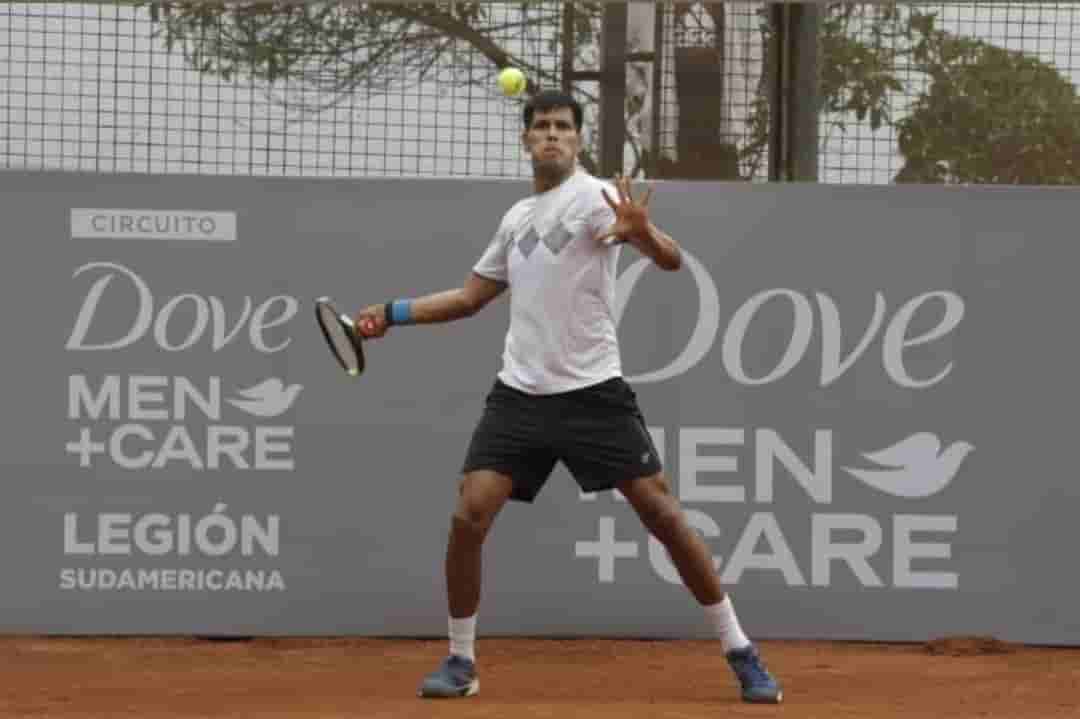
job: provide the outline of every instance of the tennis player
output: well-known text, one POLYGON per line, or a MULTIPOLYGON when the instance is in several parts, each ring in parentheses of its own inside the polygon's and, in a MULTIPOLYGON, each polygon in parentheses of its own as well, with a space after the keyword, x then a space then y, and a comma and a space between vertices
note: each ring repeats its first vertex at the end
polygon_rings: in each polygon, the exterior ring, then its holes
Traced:
POLYGON ((739 624, 732 601, 722 590, 708 547, 686 520, 667 482, 633 390, 623 379, 614 316, 616 269, 622 244, 628 244, 666 271, 681 268, 680 246, 649 220, 649 190, 639 201, 632 197, 628 179, 617 177, 613 186, 585 173, 576 163, 582 140, 582 108, 572 97, 552 90, 536 94, 525 106, 523 140, 534 167, 534 194, 513 204, 461 288, 370 306, 357 313, 356 323, 367 337, 382 337, 393 326, 447 322, 471 316, 510 287, 511 316, 502 364, 466 453, 456 507, 452 515, 445 564, 449 611, 449 654, 437 670, 422 680, 421 697, 463 697, 478 693, 475 642, 481 583, 481 547, 499 511, 508 500, 533 502, 558 461, 562 461, 585 493, 615 489, 624 495, 651 534, 664 545, 684 583, 701 606, 738 681, 745 702, 779 703, 783 694, 739 624))

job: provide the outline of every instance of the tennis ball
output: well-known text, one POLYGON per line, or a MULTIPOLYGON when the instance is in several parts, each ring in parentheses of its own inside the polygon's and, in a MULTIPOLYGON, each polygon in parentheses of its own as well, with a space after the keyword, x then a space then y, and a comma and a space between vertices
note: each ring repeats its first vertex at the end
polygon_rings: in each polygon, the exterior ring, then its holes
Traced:
POLYGON ((522 71, 513 67, 507 67, 500 72, 497 79, 498 84, 503 94, 509 97, 513 97, 519 95, 525 91, 527 84, 526 77, 522 71))

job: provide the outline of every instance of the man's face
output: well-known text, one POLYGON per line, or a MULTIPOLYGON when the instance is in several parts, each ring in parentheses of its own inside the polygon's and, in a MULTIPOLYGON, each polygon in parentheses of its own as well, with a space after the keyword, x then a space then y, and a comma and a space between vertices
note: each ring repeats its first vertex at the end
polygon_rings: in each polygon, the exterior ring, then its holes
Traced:
POLYGON ((543 111, 537 110, 533 116, 531 125, 523 134, 523 142, 531 157, 535 170, 563 174, 573 168, 580 148, 581 138, 574 124, 573 110, 567 107, 543 111))

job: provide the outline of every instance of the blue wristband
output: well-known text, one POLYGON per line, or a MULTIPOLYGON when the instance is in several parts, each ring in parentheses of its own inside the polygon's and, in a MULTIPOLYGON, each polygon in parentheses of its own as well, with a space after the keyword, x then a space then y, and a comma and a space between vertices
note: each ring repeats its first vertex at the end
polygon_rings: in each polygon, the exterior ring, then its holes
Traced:
POLYGON ((390 311, 388 317, 389 323, 393 325, 407 324, 411 324, 412 319, 411 310, 411 302, 408 300, 394 300, 390 305, 390 311))

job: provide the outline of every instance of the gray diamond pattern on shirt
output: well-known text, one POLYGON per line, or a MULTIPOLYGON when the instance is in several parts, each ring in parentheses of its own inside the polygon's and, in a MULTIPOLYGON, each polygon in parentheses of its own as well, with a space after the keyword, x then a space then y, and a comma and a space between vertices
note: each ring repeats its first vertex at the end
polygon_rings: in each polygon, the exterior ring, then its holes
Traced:
POLYGON ((545 244, 553 254, 558 254, 569 242, 572 238, 571 232, 563 225, 559 223, 542 239, 545 244))
POLYGON ((517 240, 516 245, 518 249, 525 258, 528 258, 538 243, 538 237, 534 228, 530 227, 526 233, 517 240))
POLYGON ((539 241, 543 241, 550 251, 556 255, 569 243, 573 236, 571 232, 560 223, 555 226, 545 237, 539 238, 535 227, 530 227, 516 242, 517 248, 525 258, 529 257, 537 245, 539 241))

